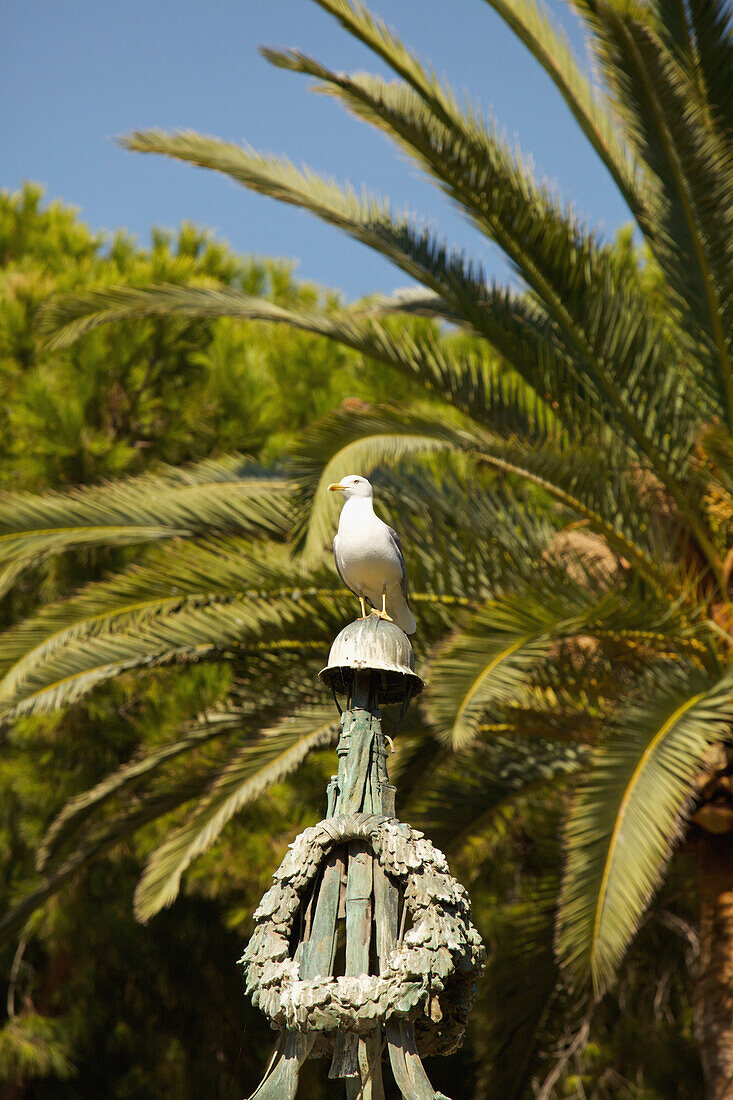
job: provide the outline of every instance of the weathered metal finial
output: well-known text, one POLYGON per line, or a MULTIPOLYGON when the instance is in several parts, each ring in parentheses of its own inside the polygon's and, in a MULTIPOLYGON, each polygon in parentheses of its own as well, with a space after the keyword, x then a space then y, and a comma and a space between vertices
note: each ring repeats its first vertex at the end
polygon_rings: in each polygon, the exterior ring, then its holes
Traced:
POLYGON ((342 630, 332 644, 327 665, 319 674, 320 680, 332 688, 335 693, 349 697, 353 694, 356 673, 368 670, 374 673, 373 680, 376 691, 375 703, 380 706, 396 703, 404 703, 418 696, 424 688, 424 681, 415 673, 413 651, 409 640, 401 628, 372 613, 367 617, 351 623, 342 630))
POLYGON ((470 903, 465 890, 450 874, 445 857, 422 834, 394 817, 394 788, 389 784, 379 703, 407 702, 421 691, 424 683, 415 673, 411 644, 399 627, 375 616, 352 623, 338 635, 320 678, 349 701, 342 714, 338 772, 329 783, 327 817, 295 839, 255 914, 255 930, 243 957, 247 990, 281 1035, 267 1075, 250 1100, 295 1100, 300 1066, 310 1055, 331 1054, 330 1078, 344 1078, 348 1100, 384 1100, 382 1061, 386 1051, 403 1100, 448 1100, 433 1089, 422 1065, 422 1055, 451 1053, 461 1042, 486 952, 470 919, 470 903))

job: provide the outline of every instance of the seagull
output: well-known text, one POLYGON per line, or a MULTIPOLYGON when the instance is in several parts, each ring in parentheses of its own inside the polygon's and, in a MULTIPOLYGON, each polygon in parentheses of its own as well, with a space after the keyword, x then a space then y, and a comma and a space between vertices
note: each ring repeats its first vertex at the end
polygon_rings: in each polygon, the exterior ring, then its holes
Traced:
POLYGON ((338 529, 333 541, 334 560, 340 577, 350 590, 359 598, 363 617, 367 618, 365 599, 370 603, 380 618, 394 623, 408 635, 416 632, 416 622, 410 610, 407 598, 406 570, 399 539, 395 531, 376 515, 373 508, 373 487, 366 478, 356 475, 347 475, 339 483, 328 485, 328 492, 342 492, 346 499, 341 512, 338 529), (381 611, 377 610, 381 599, 381 611))

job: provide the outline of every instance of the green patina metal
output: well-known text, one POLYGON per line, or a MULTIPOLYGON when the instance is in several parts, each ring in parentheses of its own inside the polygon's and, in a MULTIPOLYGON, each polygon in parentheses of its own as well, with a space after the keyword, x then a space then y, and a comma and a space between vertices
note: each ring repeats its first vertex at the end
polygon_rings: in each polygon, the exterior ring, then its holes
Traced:
POLYGON ((422 690, 408 639, 398 627, 373 616, 348 625, 335 641, 321 679, 347 698, 338 748, 338 770, 327 787, 327 818, 297 837, 255 915, 255 930, 243 958, 248 993, 282 1033, 266 1076, 250 1100, 295 1100, 300 1067, 309 1056, 331 1055, 330 1077, 344 1080, 347 1100, 384 1100, 383 1063, 386 1055, 404 1100, 447 1100, 431 1086, 420 1057, 426 1054, 449 1053, 460 1044, 486 953, 470 920, 469 898, 449 872, 444 856, 420 833, 395 819, 395 789, 389 782, 380 706, 392 703, 405 705, 422 690))

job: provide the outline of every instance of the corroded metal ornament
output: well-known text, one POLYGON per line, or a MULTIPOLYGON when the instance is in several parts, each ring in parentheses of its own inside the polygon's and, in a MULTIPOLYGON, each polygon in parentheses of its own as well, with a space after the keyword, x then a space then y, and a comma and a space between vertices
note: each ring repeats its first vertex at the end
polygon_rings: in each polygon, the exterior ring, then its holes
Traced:
POLYGON ((394 789, 389 783, 379 703, 406 703, 425 686, 415 672, 411 646, 405 634, 392 624, 373 616, 351 624, 336 638, 321 679, 348 698, 338 748, 339 767, 328 788, 328 816, 296 837, 255 913, 255 929, 243 956, 247 992, 281 1035, 268 1072, 250 1100, 295 1100, 300 1067, 309 1056, 331 1054, 330 1077, 344 1079, 348 1100, 384 1100, 381 1063, 386 1053, 403 1100, 448 1100, 434 1090, 421 1063, 422 1055, 450 1054, 460 1045, 486 955, 470 917, 470 901, 464 888, 451 876, 445 857, 423 834, 394 817, 394 789))
POLYGON ((462 1040, 476 976, 483 966, 483 946, 469 918, 471 908, 465 889, 450 875, 445 856, 420 832, 403 823, 378 815, 355 814, 326 819, 299 835, 274 877, 275 885, 267 892, 255 914, 255 929, 243 957, 247 991, 275 1027, 322 1031, 345 1030, 359 1032, 373 1029, 377 1020, 425 1018, 418 1044, 421 1053, 446 1054, 455 1050, 462 1040), (302 981, 297 960, 289 956, 293 927, 304 893, 320 870, 324 857, 336 846, 356 840, 365 841, 388 876, 403 884, 405 905, 412 923, 399 944, 389 952, 379 975, 324 976, 302 981))
POLYGON ((412 647, 408 638, 400 628, 373 613, 366 618, 357 620, 341 631, 332 644, 327 665, 319 674, 321 681, 331 687, 335 693, 348 696, 353 690, 355 673, 367 671, 372 673, 376 704, 382 706, 393 703, 404 703, 416 698, 424 688, 424 681, 415 673, 412 647))

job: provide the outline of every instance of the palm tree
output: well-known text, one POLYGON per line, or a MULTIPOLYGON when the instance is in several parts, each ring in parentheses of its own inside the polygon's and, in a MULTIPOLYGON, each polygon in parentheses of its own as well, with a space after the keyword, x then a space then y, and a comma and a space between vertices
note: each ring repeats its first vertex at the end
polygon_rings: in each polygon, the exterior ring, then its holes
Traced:
MULTIPOLYGON (((551 762, 545 769, 531 752, 519 786, 557 777, 563 741, 593 748, 566 817, 564 870, 557 896, 555 952, 566 981, 598 998, 609 987, 677 848, 694 855, 699 877, 701 955, 695 994, 695 1025, 710 1098, 728 1096, 733 1085, 733 862, 729 781, 733 689, 730 582, 733 559, 733 156, 733 58, 729 7, 719 0, 693 0, 687 5, 577 0, 603 86, 596 88, 574 59, 563 35, 533 0, 489 0, 553 80, 627 204, 647 251, 641 267, 592 234, 533 176, 477 111, 459 101, 378 19, 348 0, 316 0, 395 72, 396 81, 335 72, 299 51, 264 51, 271 63, 316 79, 317 86, 396 141, 485 235, 504 251, 524 285, 516 292, 489 283, 479 266, 376 197, 359 195, 282 161, 194 133, 136 132, 125 144, 218 170, 246 187, 306 209, 386 256, 420 288, 351 307, 297 311, 213 286, 117 288, 60 301, 48 317, 60 345, 101 324, 149 314, 234 317, 286 325, 328 337, 411 378, 454 410, 450 419, 435 408, 417 414, 341 409, 302 442, 280 499, 287 500, 290 549, 258 554, 250 534, 241 542, 207 543, 204 569, 191 542, 165 552, 166 577, 155 559, 59 608, 50 609, 4 639, 7 670, 0 692, 7 716, 67 702, 118 670, 239 650, 268 661, 281 644, 325 643, 343 605, 322 557, 334 519, 321 487, 348 466, 364 471, 426 453, 434 456, 418 484, 386 478, 385 491, 402 497, 401 523, 416 540, 414 568, 426 632, 430 684, 426 713, 437 735, 462 753, 452 765, 437 754, 436 786, 462 790, 478 773, 466 764, 486 747, 540 738, 551 762), (295 565, 306 574, 308 588, 292 585, 295 565), (465 331, 449 338, 435 320, 465 331), (392 314, 415 318, 409 331, 392 314)), ((169 883, 243 797, 232 793, 270 737, 249 742, 213 782, 183 841, 173 838, 147 868, 140 896, 172 870, 169 883)), ((35 554, 44 505, 29 504, 20 545, 35 554)), ((486 787, 461 806, 466 828, 492 806, 486 787)), ((307 699, 301 658, 283 673, 307 699)), ((263 728, 259 716, 239 715, 251 731, 263 728)), ((82 814, 107 786, 79 803, 82 814)))

